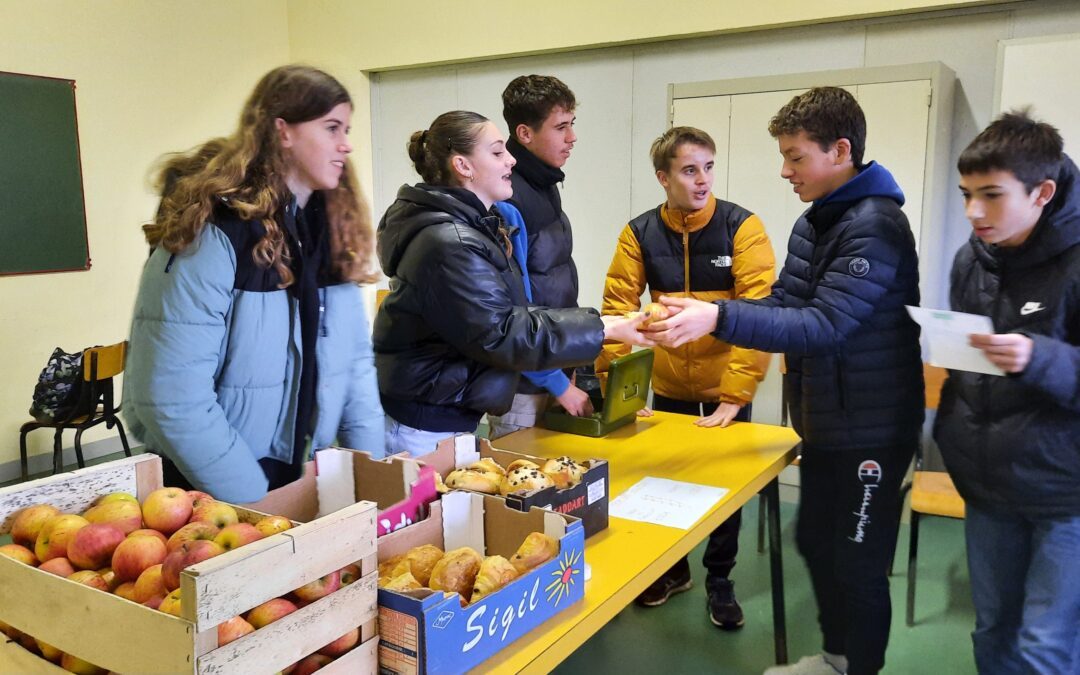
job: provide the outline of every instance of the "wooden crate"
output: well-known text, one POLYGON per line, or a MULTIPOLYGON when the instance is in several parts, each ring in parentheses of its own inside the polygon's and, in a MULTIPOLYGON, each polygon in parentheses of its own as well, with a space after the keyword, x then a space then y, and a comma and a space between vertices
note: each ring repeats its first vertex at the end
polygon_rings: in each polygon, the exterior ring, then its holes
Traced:
MULTIPOLYGON (((61 650, 118 673, 248 674, 278 671, 357 626, 364 626, 364 643, 323 670, 331 672, 375 672, 376 658, 364 659, 375 652, 374 620, 376 616, 375 504, 361 502, 187 568, 182 572, 183 618, 175 617, 42 571, 0 556, 0 620, 61 650), (230 644, 217 648, 217 626, 224 621, 346 565, 362 560, 362 579, 230 644)), ((9 532, 15 512, 32 504, 49 503, 66 512, 82 512, 100 495, 117 491, 131 492, 141 500, 150 492, 162 486, 160 459, 154 455, 140 455, 0 490, 0 534, 9 532)), ((0 650, 0 672, 64 672, 9 641, 0 650)), ((241 520, 253 522, 265 514, 236 506, 241 520)))

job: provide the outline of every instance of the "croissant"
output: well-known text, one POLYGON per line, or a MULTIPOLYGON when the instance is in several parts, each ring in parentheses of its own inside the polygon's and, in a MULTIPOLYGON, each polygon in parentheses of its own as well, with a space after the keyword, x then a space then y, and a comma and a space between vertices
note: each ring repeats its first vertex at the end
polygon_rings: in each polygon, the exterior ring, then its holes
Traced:
POLYGON ((407 572, 394 578, 388 583, 383 586, 386 590, 399 591, 407 591, 420 589, 424 586, 410 573, 407 572))
POLYGON ((532 532, 526 538, 510 560, 520 576, 531 570, 556 557, 559 547, 558 541, 543 533, 537 532, 532 532))
POLYGON ((388 576, 392 578, 394 575, 390 574, 401 562, 406 555, 403 554, 394 556, 378 564, 378 573, 380 578, 388 576))
POLYGON ((486 596, 497 591, 518 577, 517 569, 504 557, 495 555, 484 558, 474 583, 470 602, 474 603, 486 596))
POLYGON ((445 484, 443 480, 441 475, 437 472, 434 473, 435 487, 438 494, 444 494, 448 492, 449 488, 445 484))
POLYGON ((532 469, 521 466, 509 472, 501 484, 500 489, 501 494, 506 495, 519 490, 533 491, 549 487, 555 484, 552 479, 538 469, 532 469))
POLYGON ((498 494, 500 485, 499 480, 490 474, 468 469, 464 470, 459 469, 451 472, 446 478, 445 483, 450 489, 463 489, 490 494, 498 494))
POLYGON ((430 580, 431 574, 435 566, 444 555, 443 550, 433 545, 426 544, 410 550, 405 556, 405 561, 409 567, 409 571, 422 586, 427 586, 430 580))
POLYGON ((440 590, 448 592, 455 592, 460 594, 462 607, 466 605, 471 595, 473 585, 483 560, 478 552, 468 547, 463 547, 448 552, 436 563, 429 579, 429 587, 434 590, 440 590))

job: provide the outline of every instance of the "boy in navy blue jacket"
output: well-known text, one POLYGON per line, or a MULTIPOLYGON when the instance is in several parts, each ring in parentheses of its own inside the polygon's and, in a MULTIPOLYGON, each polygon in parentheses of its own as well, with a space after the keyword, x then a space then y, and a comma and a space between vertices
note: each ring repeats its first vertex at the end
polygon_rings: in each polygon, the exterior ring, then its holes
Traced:
POLYGON ((951 305, 955 310, 990 316, 996 335, 972 335, 970 341, 1008 375, 1004 377, 952 370, 945 384, 934 432, 951 476, 966 502, 965 530, 976 626, 973 636, 976 665, 981 673, 1079 673, 1077 627, 1080 623, 1080 406, 1080 198, 1077 167, 1063 152, 1062 136, 1052 126, 1031 120, 1025 113, 1004 114, 976 137, 959 157, 960 186, 974 234, 956 255, 951 277, 951 305))
POLYGON ((883 667, 891 617, 887 570, 895 548, 901 482, 919 441, 924 409, 919 330, 904 308, 919 303, 917 254, 912 232, 901 208, 904 195, 887 170, 875 162, 863 163, 866 129, 865 116, 852 95, 843 89, 823 86, 794 97, 769 123, 784 160, 781 174, 803 201, 813 203, 794 225, 784 266, 770 296, 759 300, 704 302, 679 298, 660 298, 676 314, 654 325, 654 340, 674 347, 709 333, 729 344, 771 352, 784 352, 787 371, 783 382, 794 427, 802 439, 801 492, 796 536, 799 549, 808 566, 819 610, 824 652, 765 672, 769 675, 796 674, 876 673, 883 667))

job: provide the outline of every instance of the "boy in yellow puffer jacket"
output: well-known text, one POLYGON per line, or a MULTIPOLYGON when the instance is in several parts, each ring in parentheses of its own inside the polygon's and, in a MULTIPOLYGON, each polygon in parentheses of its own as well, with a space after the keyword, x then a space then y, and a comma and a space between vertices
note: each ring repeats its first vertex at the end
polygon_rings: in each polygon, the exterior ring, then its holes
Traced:
MULTIPOLYGON (((694 298, 706 301, 741 298, 752 299, 768 296, 775 278, 773 250, 760 218, 739 206, 712 196, 715 143, 705 131, 690 127, 673 127, 654 142, 650 150, 657 178, 667 195, 666 202, 632 220, 622 231, 606 278, 602 314, 619 314, 640 309, 639 299, 647 286, 654 302, 662 295, 694 298)), ((699 415, 696 425, 725 427, 733 421, 748 421, 751 401, 768 364, 769 354, 728 345, 708 336, 673 349, 657 347, 653 372, 654 410, 699 415)), ((706 586, 711 622, 727 631, 742 627, 744 620, 729 577, 737 552, 741 510, 737 512, 711 534, 703 560, 708 572, 706 586)), ((689 562, 685 557, 637 598, 639 606, 659 606, 674 594, 692 587, 689 562)), ((603 379, 610 361, 629 352, 630 346, 607 344, 596 361, 596 371, 603 379)))

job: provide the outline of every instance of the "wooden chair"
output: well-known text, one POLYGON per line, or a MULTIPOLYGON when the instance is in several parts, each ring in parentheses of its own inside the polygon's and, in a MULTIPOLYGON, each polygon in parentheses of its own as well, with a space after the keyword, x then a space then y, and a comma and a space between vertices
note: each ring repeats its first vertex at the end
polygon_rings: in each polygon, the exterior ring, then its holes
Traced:
POLYGON ((42 428, 54 428, 53 474, 62 472, 62 434, 65 429, 76 429, 74 445, 78 467, 84 469, 85 463, 82 452, 81 437, 84 431, 102 423, 108 428, 116 426, 126 456, 132 456, 124 429, 117 415, 119 407, 114 400, 113 378, 123 371, 126 357, 127 341, 108 346, 88 348, 83 353, 83 381, 89 389, 90 412, 86 414, 73 413, 69 418, 52 422, 33 421, 23 424, 20 429, 20 456, 22 481, 28 480, 28 456, 26 439, 29 432, 42 428))
MULTIPOLYGON (((963 519, 965 515, 965 505, 947 472, 924 470, 925 457, 921 451, 916 459, 912 482, 902 487, 901 498, 903 502, 903 491, 910 490, 911 496, 910 519, 910 539, 908 556, 906 622, 909 627, 914 625, 914 612, 919 524, 921 516, 934 516, 963 519)), ((924 373, 927 410, 938 410, 941 389, 947 375, 945 369, 924 364, 924 373)))

